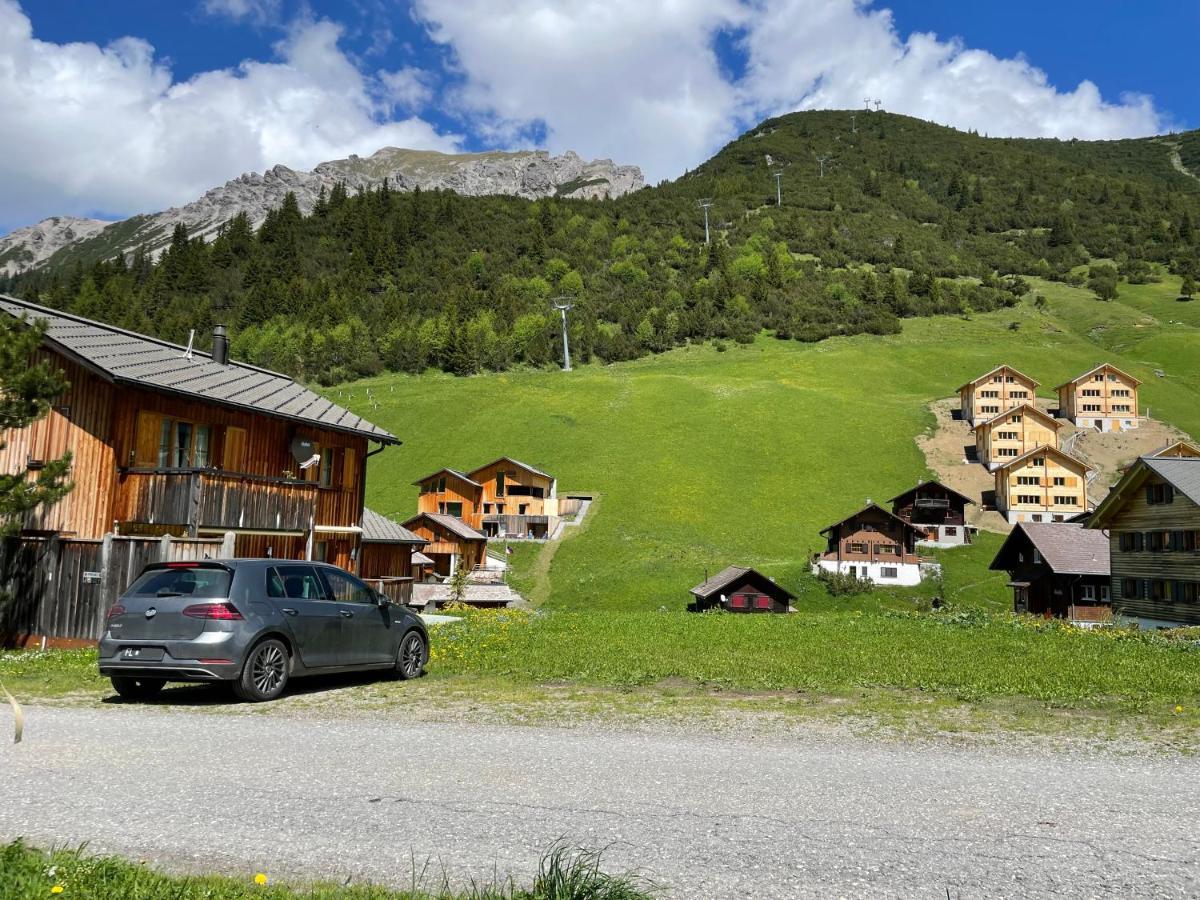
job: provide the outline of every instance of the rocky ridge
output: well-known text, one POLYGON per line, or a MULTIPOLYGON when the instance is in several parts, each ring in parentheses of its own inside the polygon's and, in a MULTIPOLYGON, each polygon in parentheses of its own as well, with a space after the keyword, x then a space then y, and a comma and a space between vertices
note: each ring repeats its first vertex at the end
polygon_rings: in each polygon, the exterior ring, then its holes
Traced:
POLYGON ((616 198, 645 186, 639 167, 615 165, 610 159, 586 161, 571 150, 555 157, 544 151, 492 152, 459 154, 384 148, 368 157, 352 157, 321 163, 309 172, 278 165, 262 173, 247 173, 205 193, 196 201, 157 213, 113 223, 98 220, 55 217, 0 238, 0 274, 12 275, 47 263, 58 251, 75 246, 84 257, 101 258, 145 246, 156 252, 167 244, 176 225, 183 224, 192 236, 209 236, 239 212, 245 212, 256 227, 270 210, 279 206, 289 192, 295 195, 303 213, 311 211, 323 188, 327 193, 341 181, 350 192, 379 186, 386 177, 393 188, 401 191, 443 189, 469 196, 505 194, 531 199, 555 196, 576 199, 616 198))

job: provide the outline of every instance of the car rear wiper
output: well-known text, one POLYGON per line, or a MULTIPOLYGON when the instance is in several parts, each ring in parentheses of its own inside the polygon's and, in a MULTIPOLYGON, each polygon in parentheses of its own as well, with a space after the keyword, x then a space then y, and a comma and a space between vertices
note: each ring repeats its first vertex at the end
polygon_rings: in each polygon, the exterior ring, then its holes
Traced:
POLYGON ((156 596, 160 598, 178 597, 183 595, 183 593, 178 591, 161 590, 157 592, 156 596))

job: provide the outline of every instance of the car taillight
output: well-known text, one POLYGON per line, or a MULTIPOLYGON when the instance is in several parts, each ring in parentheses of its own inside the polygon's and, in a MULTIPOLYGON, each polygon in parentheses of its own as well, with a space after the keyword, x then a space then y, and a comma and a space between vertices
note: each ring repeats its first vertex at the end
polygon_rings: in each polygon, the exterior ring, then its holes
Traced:
POLYGON ((197 618, 223 620, 242 620, 244 616, 229 603, 206 603, 189 605, 182 610, 182 615, 197 618))
POLYGON ((126 611, 125 607, 119 603, 113 605, 108 611, 106 615, 106 619, 112 619, 123 615, 126 611))

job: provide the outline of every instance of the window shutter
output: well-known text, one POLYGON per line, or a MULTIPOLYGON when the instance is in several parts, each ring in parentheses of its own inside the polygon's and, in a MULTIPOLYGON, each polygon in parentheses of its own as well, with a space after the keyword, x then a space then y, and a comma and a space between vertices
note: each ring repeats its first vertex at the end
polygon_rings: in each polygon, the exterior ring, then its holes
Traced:
POLYGON ((1174 487, 1170 484, 1164 484, 1164 492, 1163 503, 1173 503, 1174 487))
POLYGON ((1141 595, 1142 599, 1150 599, 1151 597, 1150 579, 1141 579, 1141 595))
POLYGON ((346 447, 343 451, 342 487, 347 489, 356 485, 358 479, 357 474, 357 455, 355 449, 346 447))
POLYGON ((137 466, 157 466, 159 462, 159 451, 162 429, 162 416, 158 413, 140 410, 137 416, 133 464, 137 466))
POLYGON ((1154 504, 1154 484, 1147 484, 1145 490, 1146 500, 1147 504, 1154 504))
POLYGON ((239 427, 229 426, 225 430, 222 457, 222 468, 228 471, 237 472, 245 471, 245 459, 247 430, 239 427))

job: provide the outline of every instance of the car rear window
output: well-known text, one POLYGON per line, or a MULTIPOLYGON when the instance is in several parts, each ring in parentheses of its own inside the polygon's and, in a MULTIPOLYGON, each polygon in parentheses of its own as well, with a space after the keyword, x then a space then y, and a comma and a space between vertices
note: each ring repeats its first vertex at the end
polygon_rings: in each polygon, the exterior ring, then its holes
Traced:
POLYGON ((171 596, 185 596, 203 598, 228 598, 232 575, 227 569, 195 567, 156 569, 144 572, 127 591, 128 595, 171 596))

